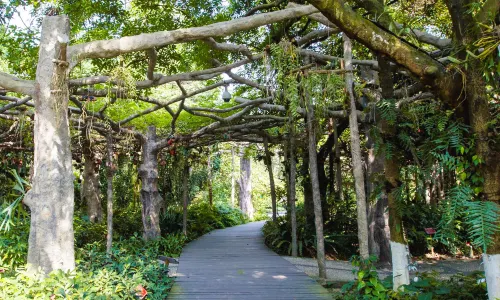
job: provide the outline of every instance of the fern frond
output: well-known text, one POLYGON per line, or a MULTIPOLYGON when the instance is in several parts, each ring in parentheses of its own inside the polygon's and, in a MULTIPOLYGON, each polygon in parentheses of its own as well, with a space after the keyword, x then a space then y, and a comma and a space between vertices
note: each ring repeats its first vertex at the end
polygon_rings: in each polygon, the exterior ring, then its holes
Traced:
POLYGON ((478 201, 476 202, 468 202, 465 204, 467 208, 466 223, 471 227, 470 234, 473 244, 482 248, 485 253, 488 246, 492 244, 494 234, 500 230, 500 225, 499 221, 500 213, 500 206, 494 202, 488 201, 478 201))

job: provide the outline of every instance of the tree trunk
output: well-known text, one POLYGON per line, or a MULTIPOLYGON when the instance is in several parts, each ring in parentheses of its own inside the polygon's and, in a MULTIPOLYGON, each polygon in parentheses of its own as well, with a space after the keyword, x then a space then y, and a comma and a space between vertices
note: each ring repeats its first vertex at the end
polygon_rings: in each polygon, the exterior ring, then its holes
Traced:
POLYGON ((209 152, 207 160, 207 164, 208 180, 207 178, 208 192, 209 204, 212 208, 213 204, 213 195, 212 178, 212 174, 211 157, 211 153, 209 152))
POLYGON ((364 181, 363 168, 361 154, 359 133, 353 86, 354 84, 352 70, 352 47, 350 39, 344 33, 344 52, 345 70, 348 72, 345 74, 346 88, 350 102, 350 114, 349 118, 351 141, 351 148, 353 171, 357 203, 357 213, 358 235, 360 256, 365 259, 369 257, 368 240, 368 227, 366 207, 366 201, 364 181))
POLYGON ((99 167, 96 160, 95 154, 91 147, 91 143, 89 135, 90 134, 88 126, 85 124, 82 128, 82 151, 84 158, 83 185, 82 183, 82 198, 87 205, 87 211, 90 222, 100 223, 103 219, 103 212, 101 202, 99 183, 99 176, 97 171, 99 167))
POLYGON ((370 255, 375 255, 379 258, 379 262, 385 264, 391 264, 389 217, 387 210, 388 203, 386 191, 381 191, 379 198, 374 190, 376 186, 383 186, 385 181, 383 173, 385 157, 379 153, 375 154, 374 144, 370 136, 369 130, 367 130, 367 149, 368 149, 366 182, 367 186, 367 199, 370 199, 368 210, 369 248, 370 255))
POLYGON ((58 269, 65 271, 75 269, 73 220, 74 206, 74 196, 73 175, 68 116, 68 66, 66 62, 66 52, 70 29, 68 16, 54 16, 43 18, 38 64, 36 73, 35 90, 34 158, 33 167, 32 187, 24 199, 24 203, 30 207, 31 215, 31 221, 27 262, 29 272, 35 272, 40 268, 46 274, 58 269))
POLYGON ((321 152, 317 154, 317 160, 318 178, 320 191, 320 195, 322 206, 323 220, 326 224, 330 219, 330 210, 327 199, 327 193, 329 180, 326 174, 325 167, 325 163, 327 152, 323 156, 321 152))
POLYGON ((335 177, 336 185, 337 199, 341 202, 343 202, 343 196, 342 177, 341 162, 340 147, 338 132, 338 128, 337 123, 335 119, 333 119, 333 123, 334 137, 335 142, 334 146, 335 152, 335 161, 336 179, 335 177))
POLYGON ((144 230, 144 239, 148 240, 160 238, 161 234, 159 222, 161 205, 162 199, 158 191, 158 163, 157 154, 158 152, 156 139, 157 139, 155 126, 149 126, 146 138, 143 142, 142 147, 142 153, 143 159, 138 172, 142 182, 140 197, 142 205, 142 218, 144 230))
MULTIPOLYGON (((401 217, 397 209, 396 201, 396 192, 400 183, 399 171, 400 173, 400 165, 398 159, 393 155, 392 159, 387 159, 384 152, 381 150, 379 154, 384 162, 385 184, 386 189, 385 192, 388 198, 388 204, 390 236, 390 243, 393 273, 393 287, 395 291, 402 285, 409 284, 409 271, 408 267, 409 255, 408 247, 404 237, 403 225, 401 217)), ((393 96, 393 81, 392 76, 388 71, 390 67, 388 59, 379 53, 378 57, 379 67, 382 71, 379 73, 382 90, 382 97, 390 100, 393 96)), ((379 120, 377 125, 385 139, 389 141, 393 140, 396 133, 396 126, 388 124, 383 118, 378 118, 379 120)))
POLYGON ((303 151, 302 163, 300 173, 301 171, 303 191, 304 201, 304 209, 306 220, 306 225, 308 226, 314 224, 314 213, 313 194, 312 190, 310 174, 309 169, 309 155, 308 151, 303 151))
POLYGON ((189 165, 187 164, 187 160, 186 160, 183 172, 184 171, 182 185, 183 183, 183 233, 186 237, 187 235, 187 218, 189 195, 189 165))
POLYGON ((385 159, 384 168, 386 177, 388 190, 386 191, 388 196, 389 217, 390 235, 391 239, 390 243, 392 256, 393 274, 393 287, 395 291, 402 285, 409 284, 409 272, 408 267, 409 251, 404 236, 402 220, 397 208, 396 192, 398 187, 399 177, 399 164, 394 160, 385 159))
POLYGON ((272 220, 276 222, 277 216, 277 210, 276 195, 274 179, 272 167, 272 162, 271 157, 268 146, 268 142, 267 138, 264 138, 265 158, 265 162, 268 170, 270 183, 270 189, 272 204, 272 220))
POLYGON ((107 234, 106 238, 107 240, 106 247, 106 251, 108 254, 111 253, 112 242, 113 236, 113 177, 115 170, 115 166, 113 163, 113 140, 111 134, 108 134, 107 139, 107 234))
MULTIPOLYGON (((484 177, 483 190, 480 195, 483 201, 490 201, 500 206, 500 151, 488 134, 488 125, 491 121, 491 116, 489 112, 488 98, 485 92, 485 87, 480 66, 468 71, 467 75, 468 107, 472 130, 476 138, 476 155, 484 161, 480 166, 480 174, 484 177)), ((488 247, 483 255, 483 262, 485 266, 485 273, 489 300, 500 298, 500 230, 493 235, 493 242, 488 247)))
POLYGON ((235 163, 234 159, 235 159, 234 147, 232 145, 231 150, 231 206, 234 207, 235 207, 235 180, 234 167, 235 163))
POLYGON ((254 210, 251 198, 252 187, 251 186, 251 162, 249 158, 245 157, 245 151, 241 150, 240 157, 240 169, 239 190, 239 194, 240 208, 247 217, 252 220, 253 218, 254 210))
POLYGON ((315 118, 313 101, 305 90, 305 100, 307 107, 307 129, 309 145, 309 162, 310 176, 314 209, 314 220, 316 232, 316 243, 317 259, 320 279, 326 279, 325 247, 324 245, 323 218, 319 183, 317 163, 317 153, 316 147, 317 143, 316 138, 315 118))
MULTIPOLYGON (((291 230, 292 254, 293 258, 298 256, 297 230, 296 205, 296 169, 295 148, 295 144, 294 129, 292 128, 290 129, 289 150, 289 161, 290 159, 289 178, 288 180, 289 184, 289 199, 291 230)), ((289 122, 292 123, 288 126, 294 126, 293 122, 289 122)))

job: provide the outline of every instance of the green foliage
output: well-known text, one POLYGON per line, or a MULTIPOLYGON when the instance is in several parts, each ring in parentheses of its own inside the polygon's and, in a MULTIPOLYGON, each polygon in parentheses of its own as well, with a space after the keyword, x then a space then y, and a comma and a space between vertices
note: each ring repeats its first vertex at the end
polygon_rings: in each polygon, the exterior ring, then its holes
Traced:
MULTIPOLYGON (((75 213, 73 221, 74 236, 75 242, 75 246, 80 247, 97 242, 103 242, 106 238, 107 228, 104 222, 100 223, 90 222, 87 216, 83 216, 79 213, 75 213)), ((116 218, 114 221, 116 222, 116 218)))
POLYGON ((357 256, 353 256, 351 259, 351 263, 356 269, 352 270, 357 279, 344 285, 342 288, 341 292, 350 296, 346 299, 385 299, 389 289, 387 282, 382 282, 379 278, 377 271, 373 264, 378 259, 374 256, 371 256, 367 259, 363 259, 357 256))
POLYGON ((77 267, 76 271, 65 273, 61 271, 55 271, 46 278, 39 276, 31 276, 21 269, 0 274, 0 299, 48 299, 52 297, 68 299, 136 299, 136 293, 140 291, 140 285, 147 290, 148 299, 164 299, 173 282, 168 276, 168 267, 157 262, 158 255, 178 255, 186 239, 179 235, 173 235, 166 238, 162 238, 156 241, 146 242, 136 236, 129 239, 115 243, 110 256, 103 251, 103 245, 98 243, 90 244, 77 250, 77 267))
POLYGON ((379 111, 382 118, 388 122, 388 124, 393 125, 396 123, 397 115, 395 100, 393 99, 382 99, 381 101, 377 102, 377 108, 379 111))
POLYGON ((194 203, 189 206, 188 215, 188 234, 191 240, 215 229, 220 229, 245 223, 247 220, 246 218, 239 209, 230 207, 229 205, 217 204, 212 207, 206 202, 201 202, 199 203, 194 203))
POLYGON ((13 223, 13 213, 17 210, 19 218, 21 214, 26 215, 26 213, 20 204, 26 193, 25 185, 29 187, 29 183, 19 176, 16 170, 12 169, 11 168, 10 173, 14 178, 16 180, 12 189, 17 193, 15 200, 1 211, 0 212, 0 220, 2 220, 0 227, 0 231, 5 228, 5 231, 8 231, 13 223))
POLYGON ((335 295, 334 299, 352 300, 365 299, 394 299, 417 300, 437 300, 460 299, 468 300, 483 299, 487 299, 486 285, 483 272, 475 272, 469 275, 457 274, 452 276, 446 280, 440 278, 438 272, 428 273, 417 273, 416 276, 409 285, 404 285, 397 291, 392 291, 392 277, 381 280, 373 264, 376 260, 375 256, 365 260, 363 260, 356 256, 351 259, 352 265, 356 268, 352 270, 356 275, 356 280, 349 282, 342 287, 341 294, 335 295))
POLYGON ((401 291, 390 293, 390 299, 410 299, 423 300, 432 299, 439 300, 458 299, 471 300, 488 299, 487 294, 484 273, 480 272, 475 272, 469 275, 458 274, 451 276, 451 278, 447 280, 441 279, 436 271, 432 273, 417 273, 415 277, 419 280, 413 280, 409 285, 405 285, 401 291))
MULTIPOLYGON (((267 246, 278 254, 287 255, 291 255, 291 224, 286 216, 282 216, 277 218, 276 222, 270 220, 266 222, 263 228, 264 240, 267 246)), ((331 227, 325 226, 325 246, 326 252, 330 255, 334 255, 341 258, 347 257, 357 250, 353 246, 357 239, 356 235, 340 232, 338 228, 334 231, 331 227)), ((314 257, 316 253, 316 242, 314 225, 307 223, 302 204, 297 207, 297 228, 298 256, 314 257)))
POLYGON ((15 220, 14 227, 13 225, 9 231, 0 231, 0 269, 7 270, 12 270, 18 267, 25 265, 27 256, 29 229, 29 218, 20 218, 15 220))
POLYGON ((445 200, 440 203, 444 213, 438 227, 439 229, 436 235, 436 239, 446 244, 457 240, 455 235, 458 219, 462 216, 465 220, 465 225, 468 226, 469 237, 474 245, 481 248, 485 253, 487 248, 493 241, 492 236, 499 230, 500 214, 500 207, 495 203, 488 201, 473 201, 474 195, 474 191, 468 185, 457 185, 450 190, 445 200))
POLYGON ((500 206, 494 202, 488 201, 479 201, 477 202, 467 202, 465 205, 467 209, 466 220, 470 227, 470 235, 472 239, 472 243, 477 246, 482 248, 485 253, 488 246, 490 246, 493 241, 493 235, 500 230, 500 206))

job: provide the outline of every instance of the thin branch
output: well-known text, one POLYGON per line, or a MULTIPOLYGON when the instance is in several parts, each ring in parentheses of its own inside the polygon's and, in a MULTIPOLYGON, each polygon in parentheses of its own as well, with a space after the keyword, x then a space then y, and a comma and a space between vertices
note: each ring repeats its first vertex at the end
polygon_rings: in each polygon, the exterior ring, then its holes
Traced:
MULTIPOLYGON (((184 105, 186 97, 185 99, 182 99, 177 111, 173 116, 172 114, 171 129, 171 134, 173 135, 175 132, 175 124, 180 114, 185 107, 184 105)), ((176 83, 178 83, 177 84, 182 93, 182 95, 187 96, 188 94, 186 90, 184 88, 178 80, 176 83)))
MULTIPOLYGON (((176 81, 184 81, 207 80, 219 75, 224 72, 241 66, 262 58, 265 54, 261 54, 253 55, 252 58, 243 59, 232 64, 219 66, 214 68, 171 75, 167 75, 155 74, 155 80, 145 80, 136 82, 136 86, 138 89, 142 89, 159 86, 168 83, 176 81)), ((74 87, 79 86, 91 85, 109 82, 116 85, 121 83, 117 81, 110 81, 112 77, 106 76, 94 76, 83 78, 70 80, 70 86, 74 87)), ((78 91, 77 93, 84 95, 92 95, 87 91, 78 91)), ((102 92, 98 96, 105 96, 102 92)))
POLYGON ((12 131, 18 127, 16 126, 20 123, 17 121, 15 121, 6 132, 0 134, 0 139, 2 139, 6 137, 11 134, 12 131))
POLYGON ((214 130, 219 127, 223 124, 234 121, 241 117, 245 114, 249 112, 253 107, 254 106, 248 106, 241 111, 225 118, 223 120, 215 122, 206 126, 195 132, 191 135, 192 139, 200 136, 207 132, 213 131, 214 130))
POLYGON ((239 109, 251 105, 256 105, 259 103, 264 103, 271 100, 273 98, 269 97, 268 98, 251 100, 253 101, 244 103, 231 107, 223 109, 210 108, 200 107, 187 107, 192 111, 202 111, 216 113, 224 113, 239 109))
POLYGON ((286 1, 284 0, 277 0, 277 1, 269 3, 259 5, 254 7, 245 14, 245 17, 251 16, 252 15, 259 11, 266 9, 273 8, 273 7, 277 7, 282 3, 286 1))
POLYGON ((148 63, 147 78, 152 81, 154 81, 155 80, 154 75, 154 71, 157 61, 157 53, 155 49, 153 48, 146 50, 146 53, 148 57, 148 63))
POLYGON ((225 43, 220 43, 216 41, 212 38, 202 40, 207 44, 211 47, 211 48, 222 51, 241 53, 251 59, 253 58, 253 55, 249 48, 245 45, 241 45, 225 43))
MULTIPOLYGON (((4 106, 0 107, 0 113, 2 113, 12 108, 26 104, 26 103, 32 99, 31 95, 22 99, 18 99, 18 101, 10 103, 4 106)), ((2 97, 4 96, 0 96, 0 100, 2 97)))
POLYGON ((297 46, 301 47, 305 45, 307 45, 314 41, 336 34, 340 32, 337 28, 326 28, 328 29, 324 29, 316 30, 312 31, 301 38, 297 40, 297 46))
MULTIPOLYGON (((337 27, 336 25, 327 19, 324 15, 319 12, 315 13, 308 15, 308 18, 324 25, 333 29, 336 29, 337 27)), ((287 6, 287 8, 292 7, 290 8, 295 8, 303 6, 303 5, 298 4, 291 2, 289 2, 287 6)))
MULTIPOLYGON (((305 56, 309 56, 313 58, 318 60, 327 62, 334 61, 343 61, 343 58, 339 57, 332 56, 319 53, 309 50, 301 49, 297 49, 297 51, 300 55, 305 56)), ((368 66, 375 70, 378 70, 378 62, 375 60, 354 60, 352 61, 353 65, 361 65, 368 66)))
POLYGON ((185 95, 181 95, 174 98, 166 102, 164 102, 148 98, 149 97, 139 97, 139 101, 140 100, 151 103, 156 104, 156 106, 147 109, 141 112, 132 115, 118 122, 119 126, 127 123, 134 119, 163 108, 167 107, 171 104, 204 92, 211 90, 226 84, 225 80, 217 83, 203 88, 192 92, 185 95))

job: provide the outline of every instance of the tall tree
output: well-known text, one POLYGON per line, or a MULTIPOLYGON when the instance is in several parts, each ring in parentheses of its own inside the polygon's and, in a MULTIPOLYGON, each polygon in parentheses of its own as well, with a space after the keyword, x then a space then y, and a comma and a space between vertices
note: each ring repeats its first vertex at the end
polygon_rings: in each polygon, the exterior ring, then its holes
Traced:
POLYGON ((296 172, 295 139, 295 130, 293 122, 290 115, 289 120, 290 133, 289 142, 289 165, 290 163, 288 183, 289 187, 289 209, 290 213, 291 233, 291 242, 292 250, 291 252, 293 257, 298 256, 297 231, 296 203, 296 172))
POLYGON ((351 141, 351 151, 356 198, 357 210, 358 238, 360 255, 363 259, 367 259, 369 256, 368 239, 368 227, 365 189, 362 158, 360 144, 360 139, 357 116, 356 103, 353 87, 354 86, 352 60, 352 46, 351 41, 348 36, 344 34, 344 54, 345 68, 346 72, 345 77, 346 89, 349 101, 350 107, 349 125, 351 141))
POLYGON ((272 166, 272 162, 271 155, 269 150, 268 141, 267 137, 264 137, 264 141, 265 159, 265 163, 268 170, 270 185, 270 189, 272 208, 272 217, 273 221, 276 221, 277 217, 277 211, 276 194, 275 185, 272 166))
POLYGON ((304 90, 304 100, 307 111, 307 125, 308 143, 309 163, 310 177, 312 192, 312 197, 314 209, 314 221, 316 233, 316 253, 320 278, 324 280, 327 276, 326 274, 325 251, 324 238, 323 219, 320 190, 317 162, 317 151, 316 147, 317 143, 316 136, 316 123, 313 100, 309 95, 307 90, 304 90))
POLYGON ((84 159, 84 163, 83 180, 81 194, 82 192, 82 198, 87 205, 87 209, 89 220, 92 222, 101 222, 103 218, 103 214, 102 210, 98 171, 99 171, 99 165, 97 162, 96 154, 91 145, 91 136, 90 138, 91 131, 86 122, 82 127, 82 151, 84 159))
POLYGON ((112 244, 113 236, 113 178, 115 171, 116 167, 113 162, 113 139, 111 134, 108 134, 106 140, 107 138, 107 220, 106 251, 108 254, 111 253, 112 244))
POLYGON ((234 207, 235 207, 235 188, 236 180, 234 170, 235 163, 235 159, 234 146, 231 146, 231 206, 234 207))
POLYGON ((182 181, 183 201, 183 233, 186 237, 187 235, 187 216, 188 212, 189 192, 189 164, 185 160, 183 171, 182 181))
POLYGON ((243 147, 240 150, 240 177, 238 181, 239 187, 239 194, 240 208, 245 215, 250 219, 253 219, 254 212, 254 208, 252 202, 251 195, 252 191, 251 176, 251 160, 247 156, 243 147))
POLYGON ((140 194, 140 197, 142 205, 142 218, 144 230, 144 238, 147 240, 159 238, 161 236, 160 225, 160 209, 163 200, 158 190, 158 149, 156 127, 154 126, 149 126, 146 137, 142 140, 142 162, 138 170, 142 183, 140 194))
POLYGON ((69 124, 67 111, 69 95, 68 86, 68 66, 66 54, 67 44, 69 40, 69 19, 65 16, 45 17, 42 23, 42 32, 40 43, 39 59, 36 74, 36 91, 34 95, 36 115, 34 130, 34 156, 32 184, 32 188, 25 197, 24 203, 30 207, 31 215, 28 255, 27 263, 30 271, 35 272, 40 268, 45 274, 57 269, 66 270, 75 269, 73 224, 74 202, 73 173, 70 146, 69 124))

